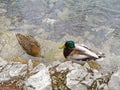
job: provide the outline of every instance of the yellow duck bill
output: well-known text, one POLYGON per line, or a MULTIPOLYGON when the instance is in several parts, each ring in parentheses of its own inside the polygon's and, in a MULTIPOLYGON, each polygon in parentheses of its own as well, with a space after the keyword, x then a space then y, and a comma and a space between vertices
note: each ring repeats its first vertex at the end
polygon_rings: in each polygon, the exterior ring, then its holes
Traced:
POLYGON ((65 45, 63 45, 58 48, 60 49, 64 49, 65 47, 65 45))

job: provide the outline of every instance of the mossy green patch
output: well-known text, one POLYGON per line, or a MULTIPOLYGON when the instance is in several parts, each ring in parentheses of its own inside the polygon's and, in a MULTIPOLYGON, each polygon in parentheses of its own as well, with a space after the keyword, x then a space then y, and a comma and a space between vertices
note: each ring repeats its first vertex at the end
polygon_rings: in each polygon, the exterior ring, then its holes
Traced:
POLYGON ((99 70, 101 68, 100 64, 94 61, 89 61, 88 63, 90 67, 91 68, 99 70))

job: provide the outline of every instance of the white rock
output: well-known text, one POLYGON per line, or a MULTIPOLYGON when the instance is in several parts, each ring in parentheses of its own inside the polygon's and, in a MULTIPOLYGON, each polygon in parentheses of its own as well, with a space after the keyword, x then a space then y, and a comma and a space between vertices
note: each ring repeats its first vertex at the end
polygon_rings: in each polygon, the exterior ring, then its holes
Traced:
POLYGON ((27 87, 25 86, 24 85, 23 90, 35 90, 35 89, 31 87, 27 87))
POLYGON ((46 67, 44 64, 41 63, 34 68, 33 69, 31 72, 31 73, 35 73, 40 71, 47 68, 46 67))
POLYGON ((60 64, 62 63, 58 60, 53 62, 49 65, 48 64, 48 68, 51 68, 59 65, 60 64))
POLYGON ((26 74, 27 66, 27 65, 15 62, 10 62, 5 65, 3 65, 3 66, 0 73, 0 82, 4 82, 7 81, 15 79, 14 78, 22 76, 26 74))
POLYGON ((0 56, 0 70, 4 68, 2 67, 5 67, 7 65, 7 61, 3 60, 0 56))
POLYGON ((28 62, 28 71, 31 72, 33 68, 33 64, 31 59, 29 59, 28 62))
POLYGON ((107 84, 101 84, 98 88, 98 90, 110 90, 107 84))
POLYGON ((66 62, 59 64, 56 68, 57 71, 60 72, 64 71, 69 70, 68 74, 66 76, 66 83, 67 87, 71 89, 72 90, 87 90, 87 87, 86 86, 81 84, 80 82, 83 81, 83 80, 87 75, 88 74, 87 69, 86 69, 82 66, 81 65, 76 63, 72 63, 71 61, 66 61, 66 62))
MULTIPOLYGON (((31 87, 35 90, 52 90, 51 83, 50 75, 48 69, 43 67, 44 68, 40 70, 37 74, 33 75, 27 79, 26 83, 25 81, 25 86, 29 88, 30 87, 31 87)), ((28 90, 27 88, 26 90, 28 90)))
POLYGON ((3 71, 5 72, 1 72, 0 75, 0 83, 7 81, 9 81, 11 78, 8 72, 9 71, 3 71))
POLYGON ((91 73, 88 73, 88 74, 82 82, 81 80, 81 83, 87 86, 91 86, 94 80, 92 75, 91 77, 91 73))
POLYGON ((71 61, 67 61, 65 62, 60 64, 56 69, 59 73, 59 71, 64 71, 68 69, 71 71, 71 70, 78 69, 83 69, 83 68, 80 64, 74 63, 71 62, 71 61))
POLYGON ((112 75, 110 80, 108 84, 108 86, 110 89, 111 90, 119 90, 120 88, 120 70, 117 71, 117 72, 112 75))
MULTIPOLYGON (((87 87, 90 87, 96 79, 101 78, 102 78, 102 76, 100 72, 99 72, 95 69, 90 68, 90 67, 87 63, 83 66, 82 66, 78 64, 67 61, 67 62, 61 64, 56 68, 58 72, 59 71, 66 71, 68 69, 69 71, 67 75, 66 76, 66 83, 67 87, 71 89, 72 90, 87 90, 87 87)), ((102 87, 101 85, 100 89, 102 87)), ((98 84, 97 87, 99 86, 98 84)))
POLYGON ((66 84, 68 87, 69 88, 72 90, 79 90, 81 87, 81 90, 88 90, 84 88, 86 87, 85 86, 80 84, 80 81, 83 81, 87 74, 89 74, 85 71, 84 70, 84 69, 75 69, 77 70, 72 70, 72 71, 68 73, 66 77, 67 77, 66 82, 67 80, 67 84, 66 84))
POLYGON ((91 69, 88 63, 85 63, 83 67, 87 69, 91 69))
POLYGON ((87 87, 85 85, 79 84, 77 84, 73 86, 69 89, 72 90, 87 90, 87 87))
POLYGON ((10 77, 16 77, 20 76, 25 75, 25 74, 27 71, 27 65, 26 64, 22 64, 18 62, 13 62, 15 63, 11 63, 13 64, 11 68, 9 69, 8 69, 10 77))

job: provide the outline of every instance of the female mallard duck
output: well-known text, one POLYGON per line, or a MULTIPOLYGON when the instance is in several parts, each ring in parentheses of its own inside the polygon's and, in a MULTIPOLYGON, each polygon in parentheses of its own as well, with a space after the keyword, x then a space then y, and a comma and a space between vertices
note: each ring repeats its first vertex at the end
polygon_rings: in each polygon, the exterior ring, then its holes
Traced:
POLYGON ((75 41, 66 41, 66 43, 62 46, 58 48, 63 49, 64 48, 63 52, 64 56, 67 60, 71 60, 71 61, 79 63, 79 62, 82 63, 86 61, 95 60, 100 58, 105 57, 104 54, 90 49, 86 46, 82 45, 78 45, 73 42, 75 41))
POLYGON ((34 56, 41 56, 40 53, 41 49, 39 44, 33 36, 29 35, 23 35, 19 33, 17 34, 16 35, 17 39, 19 43, 26 52, 28 54, 34 56))

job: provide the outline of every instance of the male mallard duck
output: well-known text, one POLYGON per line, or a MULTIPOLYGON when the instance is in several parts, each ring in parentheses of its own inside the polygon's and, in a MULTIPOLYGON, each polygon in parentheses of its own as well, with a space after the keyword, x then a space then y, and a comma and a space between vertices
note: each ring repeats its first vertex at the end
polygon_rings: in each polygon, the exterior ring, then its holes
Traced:
POLYGON ((63 52, 64 56, 67 60, 71 60, 71 61, 79 63, 80 61, 82 63, 86 61, 95 60, 100 58, 105 57, 104 54, 90 49, 86 46, 84 45, 78 45, 73 42, 75 41, 66 41, 66 43, 62 46, 58 48, 63 49, 64 48, 63 52))
POLYGON ((28 54, 34 56, 41 56, 40 53, 41 49, 39 44, 35 38, 33 36, 29 35, 23 35, 19 33, 17 34, 16 35, 17 39, 19 43, 26 52, 28 54))

